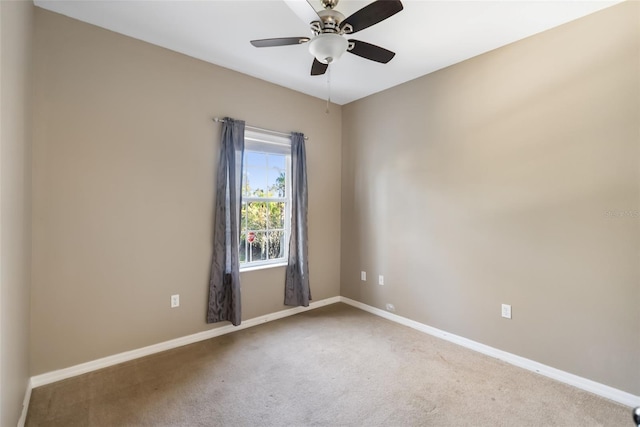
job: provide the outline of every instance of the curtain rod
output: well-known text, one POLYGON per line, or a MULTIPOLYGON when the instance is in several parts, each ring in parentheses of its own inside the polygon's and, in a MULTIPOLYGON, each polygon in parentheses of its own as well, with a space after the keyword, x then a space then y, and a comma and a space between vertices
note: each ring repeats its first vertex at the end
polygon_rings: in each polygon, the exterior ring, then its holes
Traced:
MULTIPOLYGON (((248 125, 245 125, 245 129, 246 128, 250 130, 262 132, 266 132, 270 133, 287 137, 289 137, 292 135, 289 133, 281 132, 257 127, 248 125)), ((215 122, 225 122, 225 119, 221 119, 221 118, 216 117, 212 119, 215 122)), ((308 141, 308 139, 307 135, 303 138, 308 141)))

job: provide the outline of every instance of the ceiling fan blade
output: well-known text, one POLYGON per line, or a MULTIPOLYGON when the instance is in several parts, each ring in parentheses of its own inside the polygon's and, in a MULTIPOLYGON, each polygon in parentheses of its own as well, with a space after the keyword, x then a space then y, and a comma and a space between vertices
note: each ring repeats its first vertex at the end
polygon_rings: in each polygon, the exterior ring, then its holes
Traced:
POLYGON ((377 0, 357 11, 345 19, 340 25, 340 29, 348 29, 347 24, 353 29, 350 33, 354 33, 360 31, 384 20, 403 10, 403 6, 400 0, 377 0))
POLYGON ((328 67, 328 64, 321 63, 321 62, 314 58, 314 59, 311 70, 311 74, 312 76, 319 75, 323 75, 326 71, 328 67))
POLYGON ((306 24, 316 21, 320 21, 320 18, 314 8, 305 0, 284 0, 287 5, 294 13, 297 16, 306 24))
POLYGON ((288 37, 286 38, 276 38, 253 40, 249 42, 256 47, 270 47, 291 45, 295 45, 305 43, 311 39, 307 37, 288 37))
POLYGON ((395 55, 395 53, 381 47, 368 43, 361 41, 352 39, 347 41, 351 44, 349 45, 353 44, 353 48, 349 49, 348 52, 367 59, 378 62, 387 64, 395 55))

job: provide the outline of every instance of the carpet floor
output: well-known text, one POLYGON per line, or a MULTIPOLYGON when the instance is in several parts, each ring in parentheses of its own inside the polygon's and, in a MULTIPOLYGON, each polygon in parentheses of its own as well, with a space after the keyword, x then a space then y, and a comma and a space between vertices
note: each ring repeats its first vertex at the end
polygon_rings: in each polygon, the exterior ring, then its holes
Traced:
POLYGON ((26 426, 432 426, 633 426, 630 408, 392 322, 341 303, 328 306, 226 335, 135 360, 33 389, 26 426))

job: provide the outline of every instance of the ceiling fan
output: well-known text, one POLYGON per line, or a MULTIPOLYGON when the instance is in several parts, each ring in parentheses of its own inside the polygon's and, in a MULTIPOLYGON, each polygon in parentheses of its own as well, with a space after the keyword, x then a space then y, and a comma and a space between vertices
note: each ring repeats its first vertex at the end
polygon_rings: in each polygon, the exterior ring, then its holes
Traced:
POLYGON ((308 16, 310 27, 314 35, 312 38, 306 37, 292 37, 252 40, 251 44, 256 47, 270 47, 303 44, 309 42, 309 51, 314 57, 310 75, 323 75, 330 64, 340 58, 345 51, 370 60, 386 64, 395 56, 394 52, 372 44, 353 39, 348 39, 344 36, 353 34, 380 22, 403 10, 403 6, 400 0, 377 0, 362 8, 346 18, 343 14, 334 9, 340 0, 321 0, 324 10, 316 12, 310 4, 299 1, 291 1, 287 2, 294 11, 300 11, 300 15, 308 16), (301 11, 301 7, 311 9, 301 11))

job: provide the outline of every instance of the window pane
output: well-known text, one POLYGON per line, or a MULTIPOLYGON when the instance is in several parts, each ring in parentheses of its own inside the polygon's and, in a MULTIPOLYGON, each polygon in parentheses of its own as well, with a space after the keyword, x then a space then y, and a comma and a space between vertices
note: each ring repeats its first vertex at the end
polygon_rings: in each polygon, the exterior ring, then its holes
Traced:
POLYGON ((249 235, 248 243, 249 247, 249 262, 261 261, 267 259, 266 236, 266 232, 255 232, 253 236, 249 235))
POLYGON ((282 170, 284 170, 286 165, 286 161, 285 160, 286 156, 285 155, 275 154, 269 154, 268 157, 268 163, 270 168, 276 168, 282 170))
POLYGON ((241 233, 245 232, 247 228, 247 206, 246 202, 242 202, 241 207, 241 216, 240 229, 241 233))
POLYGON ((243 263, 247 261, 246 257, 247 253, 246 251, 247 247, 247 242, 246 240, 247 236, 246 232, 242 232, 240 236, 239 249, 239 263, 243 263))
POLYGON ((269 216, 269 229, 284 229, 285 225, 285 202, 272 202, 267 205, 269 216))
POLYGON ((267 166, 267 155, 263 153, 247 151, 245 151, 245 156, 244 160, 245 166, 256 166, 264 168, 268 167, 267 166))
POLYGON ((251 196, 264 197, 269 189, 267 179, 266 168, 246 167, 245 169, 246 173, 243 177, 244 178, 243 185, 243 194, 247 196, 251 196))
POLYGON ((246 205, 247 231, 259 231, 267 229, 267 203, 263 202, 247 202, 246 205))
POLYGON ((285 197, 285 173, 286 159, 284 155, 270 154, 268 157, 268 183, 272 196, 281 197, 285 197))
POLYGON ((271 168, 268 172, 268 183, 272 198, 273 197, 285 197, 286 193, 286 179, 284 170, 282 170, 275 168, 271 168))
POLYGON ((282 258, 284 255, 284 231, 273 231, 268 234, 269 243, 268 254, 270 260, 271 259, 282 258))
POLYGON ((250 190, 246 168, 244 168, 242 174, 242 184, 241 182, 242 190, 242 195, 243 197, 249 195, 250 190))

